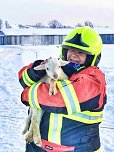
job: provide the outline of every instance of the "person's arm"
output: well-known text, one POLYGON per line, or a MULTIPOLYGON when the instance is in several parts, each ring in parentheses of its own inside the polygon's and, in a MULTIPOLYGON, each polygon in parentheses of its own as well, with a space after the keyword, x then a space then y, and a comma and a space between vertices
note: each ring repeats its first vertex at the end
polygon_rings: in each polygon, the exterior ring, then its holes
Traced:
POLYGON ((25 88, 29 86, 31 86, 40 80, 46 73, 46 71, 44 70, 37 70, 39 71, 34 70, 34 66, 35 67, 41 64, 42 61, 43 63, 43 60, 39 60, 35 61, 35 62, 30 64, 30 65, 23 67, 18 73, 18 75, 19 81, 23 88, 25 88))
POLYGON ((105 81, 103 76, 101 80, 96 79, 94 75, 89 76, 86 74, 75 74, 68 80, 58 81, 57 84, 57 94, 52 96, 49 95, 49 85, 44 83, 37 83, 31 86, 32 87, 27 87, 22 93, 22 101, 25 105, 34 106, 38 108, 40 108, 45 111, 56 113, 59 113, 70 114, 88 110, 91 111, 99 110, 103 108, 106 101, 105 88, 105 81))

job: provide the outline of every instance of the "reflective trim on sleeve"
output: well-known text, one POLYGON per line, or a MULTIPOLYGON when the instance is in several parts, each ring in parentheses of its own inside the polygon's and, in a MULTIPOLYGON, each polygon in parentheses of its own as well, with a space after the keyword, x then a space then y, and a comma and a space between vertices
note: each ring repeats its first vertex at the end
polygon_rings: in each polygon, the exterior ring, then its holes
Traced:
POLYGON ((64 115, 63 117, 67 118, 81 122, 88 124, 98 123, 102 122, 103 112, 104 111, 100 112, 96 112, 84 111, 85 112, 75 113, 71 115, 64 115))
POLYGON ((50 116, 49 126, 48 137, 48 141, 58 144, 61 144, 61 134, 62 122, 62 118, 61 114, 57 114, 51 113, 50 116))
POLYGON ((38 99, 37 92, 39 86, 42 82, 38 83, 37 83, 31 86, 29 90, 29 103, 31 107, 38 107, 36 108, 41 109, 39 105, 38 99))
POLYGON ((80 105, 75 91, 70 81, 66 79, 66 80, 61 81, 57 81, 57 84, 60 91, 64 100, 64 102, 65 102, 68 113, 69 114, 71 114, 76 113, 82 111, 80 109, 80 105))
POLYGON ((27 69, 28 68, 26 68, 23 73, 22 76, 22 78, 24 82, 27 86, 31 86, 32 84, 37 83, 35 81, 31 80, 29 76, 28 77, 27 69))

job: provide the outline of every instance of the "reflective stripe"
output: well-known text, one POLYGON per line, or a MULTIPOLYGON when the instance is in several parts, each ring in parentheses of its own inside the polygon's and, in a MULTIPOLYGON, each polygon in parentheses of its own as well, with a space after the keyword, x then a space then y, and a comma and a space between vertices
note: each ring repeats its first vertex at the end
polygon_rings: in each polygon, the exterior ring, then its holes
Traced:
POLYGON ((30 86, 36 82, 32 80, 31 80, 28 75, 27 70, 28 69, 25 69, 22 75, 23 80, 26 85, 29 86, 30 86))
POLYGON ((41 83, 42 82, 38 83, 37 83, 31 86, 29 90, 29 94, 28 92, 29 96, 29 103, 31 107, 38 107, 36 108, 41 109, 39 105, 37 94, 37 90, 39 86, 41 83))
POLYGON ((89 124, 97 123, 102 122, 103 112, 104 111, 100 112, 95 112, 86 111, 78 113, 77 113, 70 115, 63 115, 63 117, 67 118, 81 122, 89 124))
POLYGON ((49 126, 48 137, 48 141, 58 144, 61 144, 61 134, 62 122, 62 118, 61 114, 57 114, 51 113, 50 116, 49 126))
POLYGON ((100 148, 96 151, 94 152, 101 152, 101 148, 100 148))
POLYGON ((57 82, 58 88, 59 88, 63 98, 65 102, 68 113, 69 114, 71 114, 76 113, 81 111, 80 108, 79 102, 75 91, 70 81, 66 79, 67 80, 59 81, 57 82))
POLYGON ((32 87, 30 87, 28 94, 28 99, 30 106, 30 107, 34 107, 32 103, 32 98, 31 93, 32 87))
POLYGON ((97 123, 102 121, 103 114, 103 110, 102 112, 93 112, 87 111, 81 112, 80 109, 79 101, 78 100, 74 89, 70 81, 68 80, 64 80, 62 81, 58 81, 57 84, 60 91, 65 102, 68 113, 68 115, 64 115, 63 113, 63 117, 64 117, 74 120, 85 123, 90 124, 97 123))
POLYGON ((85 66, 81 66, 81 67, 76 70, 78 71, 82 69, 86 67, 85 66))

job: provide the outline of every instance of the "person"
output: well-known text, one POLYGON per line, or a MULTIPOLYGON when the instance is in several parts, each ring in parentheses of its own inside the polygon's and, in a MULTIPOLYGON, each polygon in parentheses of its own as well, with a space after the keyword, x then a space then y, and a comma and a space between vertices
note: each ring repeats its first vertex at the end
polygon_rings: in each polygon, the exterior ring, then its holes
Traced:
POLYGON ((100 61, 101 57, 102 45, 102 41, 100 35, 91 28, 87 26, 84 26, 73 29, 65 38, 62 44, 60 52, 60 57, 64 60, 70 61, 70 63, 62 67, 63 70, 68 77, 69 78, 61 81, 57 81, 56 88, 57 86, 57 95, 49 96, 48 92, 49 88, 49 84, 37 82, 46 74, 44 70, 35 71, 34 67, 42 63, 42 60, 38 60, 28 66, 23 67, 19 72, 19 80, 24 89, 21 95, 21 102, 27 106, 34 106, 45 111, 41 121, 40 127, 42 142, 41 148, 32 142, 30 144, 26 144, 26 152, 82 152, 96 152, 100 151, 101 143, 100 145, 99 125, 102 121, 103 115, 103 110, 106 103, 107 98, 106 93, 106 87, 105 76, 103 72, 97 67, 100 61))

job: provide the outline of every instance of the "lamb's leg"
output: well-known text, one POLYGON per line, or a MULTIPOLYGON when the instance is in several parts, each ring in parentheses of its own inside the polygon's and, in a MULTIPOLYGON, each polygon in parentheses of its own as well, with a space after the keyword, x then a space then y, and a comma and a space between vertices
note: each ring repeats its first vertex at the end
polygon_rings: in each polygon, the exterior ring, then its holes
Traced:
POLYGON ((32 114, 30 126, 29 130, 26 135, 26 142, 29 143, 33 141, 34 141, 35 144, 41 145, 42 144, 41 141, 40 128, 39 130, 40 123, 43 113, 43 111, 41 110, 36 109, 38 108, 32 108, 32 114))
POLYGON ((32 129, 33 125, 32 127, 33 119, 33 108, 30 108, 30 114, 31 116, 29 128, 28 127, 27 132, 25 136, 25 139, 27 143, 31 143, 33 140, 33 127, 32 129))
POLYGON ((56 81, 52 79, 51 78, 50 82, 49 95, 55 95, 57 93, 56 86, 56 81))
POLYGON ((31 119, 32 115, 32 111, 30 107, 30 109, 29 114, 26 120, 25 126, 22 133, 24 135, 28 130, 30 126, 31 119))
POLYGON ((33 134, 32 121, 33 121, 31 116, 31 121, 29 129, 26 134, 25 137, 25 139, 27 143, 31 143, 33 140, 33 134))
POLYGON ((40 109, 35 109, 33 112, 33 137, 34 143, 39 145, 40 147, 42 144, 41 139, 40 128, 40 124, 42 117, 44 113, 44 111, 40 109))

